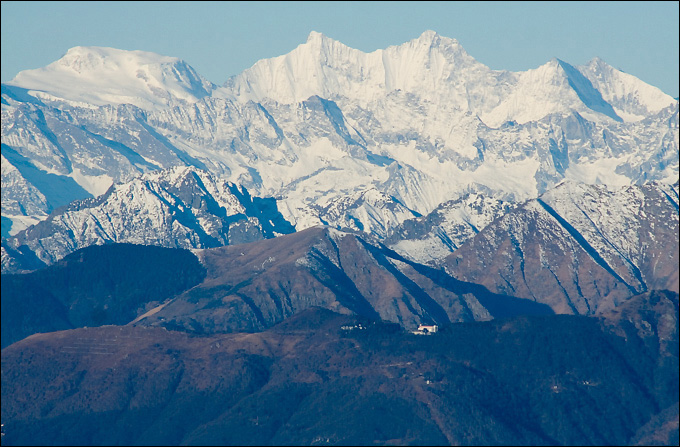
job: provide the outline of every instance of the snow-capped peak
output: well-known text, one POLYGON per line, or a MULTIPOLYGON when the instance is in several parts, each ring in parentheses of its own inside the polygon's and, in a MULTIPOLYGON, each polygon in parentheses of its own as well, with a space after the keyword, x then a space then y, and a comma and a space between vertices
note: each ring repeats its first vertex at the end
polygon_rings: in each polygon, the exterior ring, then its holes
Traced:
POLYGON ((76 103, 96 106, 108 104, 133 104, 144 108, 167 105, 177 100, 193 102, 209 94, 215 87, 181 59, 143 51, 128 51, 105 47, 79 46, 70 49, 63 57, 45 67, 33 70, 22 71, 8 84, 29 90, 33 95, 42 99, 62 99, 76 103))
POLYGON ((437 38, 439 37, 439 35, 436 31, 430 30, 425 30, 418 39, 419 40, 432 41, 437 38))
MULTIPOLYGON (((240 74, 229 79, 222 88, 217 88, 199 75, 181 59, 141 51, 129 51, 100 47, 73 47, 59 60, 43 68, 21 72, 8 85, 24 88, 42 100, 62 99, 80 105, 133 104, 146 109, 163 107, 180 102, 194 102, 208 95, 243 102, 274 101, 283 104, 299 103, 313 96, 350 103, 365 108, 370 104, 383 103, 391 95, 409 96, 408 102, 427 106, 429 115, 446 117, 448 109, 459 115, 478 115, 487 126, 498 127, 508 120, 522 124, 540 119, 550 114, 577 112, 588 119, 599 121, 636 121, 659 111, 677 101, 656 88, 613 68, 597 57, 585 66, 574 67, 556 58, 535 69, 517 73, 492 70, 469 55, 456 39, 444 37, 431 29, 408 42, 367 53, 349 47, 316 31, 311 31, 306 41, 287 54, 260 61, 240 74)), ((445 119, 454 122, 457 117, 451 116, 445 119)))
POLYGON ((441 36, 433 30, 427 30, 421 34, 418 38, 412 40, 410 43, 417 45, 423 45, 432 47, 438 45, 441 41, 441 36))
POLYGON ((596 121, 623 121, 610 104, 603 99, 601 94, 581 72, 569 64, 556 58, 552 58, 549 62, 537 68, 518 73, 517 80, 506 97, 502 98, 498 107, 481 115, 483 122, 492 127, 497 127, 508 121, 514 121, 520 124, 541 119, 549 114, 577 112, 583 116, 596 121))
POLYGON ((325 40, 323 39, 328 39, 328 37, 321 33, 316 31, 311 31, 308 37, 306 42, 309 43, 319 42, 325 40))
POLYGON ((636 121, 669 105, 674 100, 658 90, 638 80, 613 69, 599 59, 590 64, 590 71, 554 58, 536 69, 516 73, 492 70, 469 55, 456 39, 441 36, 434 31, 428 30, 406 43, 367 53, 354 49, 313 30, 306 41, 288 54, 258 61, 253 67, 229 79, 221 91, 239 98, 244 102, 270 100, 285 104, 299 103, 315 96, 365 107, 372 103, 385 101, 391 94, 409 95, 415 103, 434 105, 427 113, 439 116, 445 113, 441 108, 479 116, 487 126, 497 127, 508 121, 523 123, 538 120, 553 113, 566 114, 577 112, 588 119, 607 122, 636 121), (624 82, 623 92, 609 90, 592 74, 602 72, 624 82), (628 99, 643 106, 633 106, 638 112, 629 111, 628 99), (595 71, 594 66, 609 68, 595 71))
POLYGON ((576 67, 592 84, 601 94, 604 100, 611 104, 617 114, 627 121, 637 121, 656 113, 678 101, 657 88, 644 82, 637 78, 613 67, 598 57, 594 57, 590 62, 583 66, 576 67))
POLYGON ((437 99, 461 86, 451 85, 464 73, 486 82, 486 75, 492 71, 468 55, 457 40, 443 37, 433 31, 426 31, 417 38, 403 44, 367 53, 351 48, 320 33, 312 31, 305 43, 300 45, 288 54, 258 61, 254 66, 231 78, 225 84, 225 89, 243 100, 261 101, 266 98, 282 103, 299 103, 315 95, 330 99, 343 97, 360 104, 366 104, 397 90, 413 93, 428 99, 437 99))
MULTIPOLYGON (((426 30, 417 38, 410 41, 403 45, 435 47, 440 46, 450 48, 455 48, 463 53, 467 55, 464 49, 457 39, 443 36, 432 30, 426 30)), ((401 44, 396 47, 402 46, 401 44)))
POLYGON ((315 31, 311 31, 305 43, 298 46, 294 51, 308 51, 308 50, 324 52, 328 53, 333 51, 333 47, 338 46, 348 48, 346 45, 319 32, 315 31))

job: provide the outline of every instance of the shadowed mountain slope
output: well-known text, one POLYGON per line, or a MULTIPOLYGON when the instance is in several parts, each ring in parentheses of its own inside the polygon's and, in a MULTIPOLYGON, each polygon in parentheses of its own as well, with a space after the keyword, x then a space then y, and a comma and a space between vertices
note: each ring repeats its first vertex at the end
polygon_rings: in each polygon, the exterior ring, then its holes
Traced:
POLYGON ((199 285, 165 304, 159 311, 137 323, 145 325, 161 325, 168 328, 210 333, 226 331, 260 331, 310 306, 319 306, 341 313, 356 314, 397 323, 413 330, 420 324, 443 324, 462 321, 483 320, 520 314, 552 314, 548 307, 534 302, 490 293, 483 287, 453 279, 442 272, 407 260, 374 242, 366 234, 342 232, 328 227, 314 227, 296 233, 254 243, 203 250, 198 255, 207 271, 206 279, 199 285))
POLYGON ((531 301, 491 293, 481 286, 456 280, 440 271, 407 260, 378 244, 367 234, 341 232, 328 227, 316 227, 296 233, 258 242, 203 250, 195 255, 185 250, 127 244, 111 244, 84 248, 67 256, 56 264, 30 273, 2 275, 2 328, 3 347, 37 332, 110 324, 160 325, 168 328, 203 333, 241 331, 260 331, 312 306, 320 306, 334 311, 396 322, 412 330, 422 323, 431 324, 504 318, 516 315, 553 314, 548 307, 531 301))
POLYGON ((104 246, 90 246, 66 257, 54 265, 28 274, 3 274, 1 284, 2 292, 2 347, 6 346, 37 332, 48 332, 85 326, 128 323, 146 309, 199 283, 205 275, 205 271, 193 254, 186 250, 127 244, 113 244, 104 246))
MULTIPOLYGON (((677 430, 657 431, 677 403, 677 393, 658 384, 678 382, 678 370, 659 367, 665 354, 677 363, 677 294, 630 301, 631 313, 648 313, 651 301, 675 303, 675 341, 663 356, 648 342, 650 334, 631 332, 624 338, 617 333, 635 318, 597 319, 578 316, 524 317, 502 320, 445 325, 436 335, 414 336, 395 324, 377 323, 365 318, 338 314, 321 308, 309 308, 262 333, 198 336, 160 329, 127 326, 79 329, 31 336, 2 351, 4 445, 41 444, 288 445, 338 444, 517 445, 625 445, 640 439, 677 439, 677 430)), ((664 324, 658 319, 649 318, 654 327, 664 324)))

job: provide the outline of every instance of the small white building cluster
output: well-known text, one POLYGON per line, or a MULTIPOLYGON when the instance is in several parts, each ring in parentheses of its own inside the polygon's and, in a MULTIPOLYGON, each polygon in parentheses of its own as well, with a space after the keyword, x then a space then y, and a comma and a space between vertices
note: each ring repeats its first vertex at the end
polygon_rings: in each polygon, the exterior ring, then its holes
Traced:
POLYGON ((367 329, 366 328, 366 326, 364 326, 360 323, 359 323, 355 325, 344 325, 340 328, 345 331, 360 329, 359 330, 367 329))
POLYGON ((416 331, 413 331, 414 334, 421 335, 429 335, 438 332, 438 326, 436 325, 425 325, 421 324, 416 331))

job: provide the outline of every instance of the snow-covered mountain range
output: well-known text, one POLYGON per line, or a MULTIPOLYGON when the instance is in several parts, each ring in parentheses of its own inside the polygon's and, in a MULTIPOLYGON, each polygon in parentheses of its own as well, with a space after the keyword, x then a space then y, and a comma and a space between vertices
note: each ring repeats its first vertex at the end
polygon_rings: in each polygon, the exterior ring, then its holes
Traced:
MULTIPOLYGON (((207 184, 228 185, 253 197, 276 199, 276 214, 296 231, 322 223, 370 232, 397 249, 409 246, 392 234, 404 234, 399 225, 456 202, 492 201, 499 212, 507 205, 538 197, 565 179, 587 183, 620 186, 656 181, 669 184, 678 179, 678 102, 658 89, 597 59, 578 68, 556 58, 535 69, 524 72, 494 71, 473 59, 457 41, 429 31, 409 42, 367 54, 312 31, 307 41, 285 55, 260 61, 220 87, 208 82, 182 60, 146 52, 78 46, 47 67, 22 72, 2 87, 2 213, 3 237, 14 235, 76 199, 93 199, 107 192, 115 182, 114 192, 149 179, 152 172, 182 166, 211 177, 207 184)), ((477 222, 461 211, 445 232, 450 239, 454 226, 472 224, 460 241, 442 241, 425 261, 441 257, 496 217, 485 204, 477 222)), ((145 210, 155 210, 149 221, 162 222, 165 208, 154 205, 159 198, 140 187, 128 190, 145 210)), ((229 240, 228 233, 218 235, 201 224, 197 226, 221 243, 229 240)), ((163 236, 185 240, 187 231, 163 236)), ((51 224, 75 211, 59 212, 51 224)), ((178 242, 174 246, 203 246, 178 242)), ((115 199, 110 194, 96 203, 115 199)))
POLYGON ((51 264, 74 251, 87 246, 121 242, 177 248, 204 248, 250 242, 293 232, 295 228, 278 213, 275 199, 252 197, 246 189, 233 183, 217 180, 207 172, 188 167, 177 167, 166 170, 150 172, 128 182, 113 185, 106 193, 94 199, 78 200, 52 213, 48 218, 10 238, 3 248, 3 272, 51 264))
POLYGON ((653 183, 614 188, 603 185, 588 185, 567 181, 537 198, 528 201, 488 225, 459 249, 447 256, 444 262, 446 270, 456 278, 484 285, 491 291, 534 300, 551 306, 556 312, 589 315, 599 314, 617 307, 633 295, 656 289, 678 290, 679 237, 678 184, 666 185, 653 183))

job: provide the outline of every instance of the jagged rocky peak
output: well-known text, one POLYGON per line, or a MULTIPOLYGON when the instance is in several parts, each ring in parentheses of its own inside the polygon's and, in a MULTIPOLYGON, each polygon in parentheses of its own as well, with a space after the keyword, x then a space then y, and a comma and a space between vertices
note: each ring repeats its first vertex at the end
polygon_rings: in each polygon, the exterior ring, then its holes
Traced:
POLYGON ((44 100, 57 99, 69 101, 79 105, 132 104, 145 108, 156 106, 164 106, 176 101, 184 101, 193 102, 210 94, 215 87, 181 59, 138 50, 130 51, 105 47, 87 46, 79 46, 70 49, 63 57, 44 68, 23 71, 7 84, 29 90, 31 94, 44 100))
POLYGON ((449 78, 451 72, 469 65, 478 66, 490 71, 467 54, 457 40, 443 37, 432 31, 427 31, 417 38, 403 44, 367 53, 349 47, 320 33, 312 31, 306 42, 287 54, 259 61, 251 68, 225 82, 225 88, 232 91, 237 96, 258 101, 268 98, 284 103, 302 102, 314 94, 325 98, 344 97, 364 103, 395 90, 415 92, 428 96, 431 91, 441 88, 443 79, 449 78))
POLYGON ((301 102, 314 95, 347 103, 367 107, 378 102, 386 102, 391 95, 410 95, 409 101, 435 105, 432 114, 448 113, 439 105, 443 101, 463 113, 478 115, 486 125, 497 127, 508 121, 523 123, 539 120, 549 114, 577 112, 591 120, 608 122, 635 121, 670 104, 675 100, 656 89, 647 89, 642 81, 624 79, 626 75, 613 69, 600 60, 588 66, 599 67, 616 84, 623 82, 623 87, 605 87, 596 78, 597 70, 576 67, 555 58, 538 68, 516 73, 503 70, 492 70, 469 55, 456 39, 441 36, 434 31, 429 30, 408 42, 367 53, 349 47, 318 32, 311 32, 306 42, 287 54, 257 62, 253 67, 229 79, 222 90, 243 100, 261 101, 267 99, 282 103, 301 102))
POLYGON ((93 245, 124 242, 178 248, 202 248, 250 242, 293 232, 295 228, 279 213, 276 199, 251 196, 243 186, 215 177, 208 172, 192 167, 181 166, 145 174, 128 182, 115 184, 104 194, 96 198, 77 201, 52 213, 48 219, 26 229, 3 242, 2 263, 3 273, 29 269, 51 264, 77 249, 93 245))
POLYGON ((224 89, 244 101, 252 100, 258 102, 268 98, 281 103, 298 103, 316 95, 330 99, 337 94, 342 94, 353 82, 359 67, 366 66, 367 54, 349 47, 320 33, 312 31, 308 37, 307 41, 288 53, 283 55, 258 61, 250 68, 226 81, 224 89))
POLYGON ((341 42, 316 31, 311 31, 307 38, 306 42, 301 44, 289 54, 295 54, 303 60, 311 56, 315 62, 325 64, 333 64, 333 61, 337 59, 341 60, 353 57, 363 53, 359 50, 351 48, 341 42))
MULTIPOLYGON (((441 39, 440 35, 435 31, 431 30, 425 30, 417 40, 420 41, 429 41, 433 43, 437 42, 441 39)), ((458 42, 454 39, 448 39, 454 41, 458 42)))

